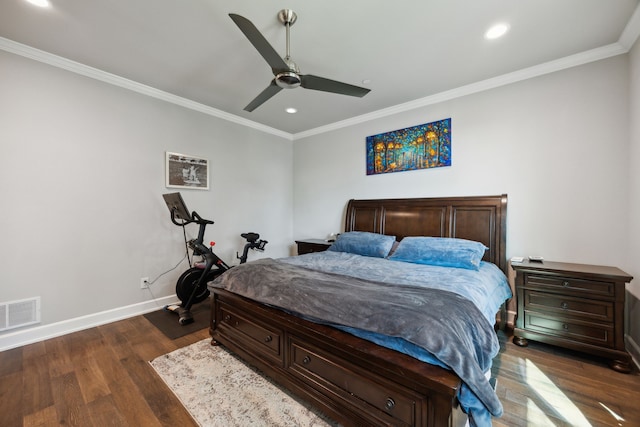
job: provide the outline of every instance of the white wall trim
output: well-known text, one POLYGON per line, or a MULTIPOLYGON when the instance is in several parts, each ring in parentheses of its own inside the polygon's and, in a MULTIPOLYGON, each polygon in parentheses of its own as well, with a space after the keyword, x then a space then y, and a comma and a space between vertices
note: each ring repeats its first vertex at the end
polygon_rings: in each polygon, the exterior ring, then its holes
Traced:
POLYGON ((638 5, 635 10, 624 29, 618 41, 628 52, 631 49, 640 35, 640 5, 638 5))
POLYGON ((292 134, 252 121, 194 101, 181 97, 172 94, 92 67, 8 39, 0 37, 0 49, 18 55, 97 80, 161 100, 228 121, 287 139, 292 141, 292 134))
POLYGON ((63 69, 187 108, 290 140, 297 140, 350 126, 450 100, 573 67, 627 53, 640 34, 640 5, 635 11, 622 34, 618 42, 517 71, 436 94, 327 125, 294 134, 289 133, 210 107, 98 69, 4 38, 0 37, 0 49, 63 69))
POLYGON ((316 135, 365 122, 382 118, 388 116, 405 112, 418 108, 439 103, 506 85, 592 62, 627 53, 629 51, 617 42, 609 45, 598 48, 527 68, 446 91, 426 97, 334 123, 292 135, 294 140, 316 135))
POLYGON ((91 314, 55 323, 18 330, 13 331, 10 333, 0 335, 0 351, 3 351, 79 331, 154 311, 166 305, 177 303, 178 300, 176 295, 169 296, 130 305, 101 312, 91 314))

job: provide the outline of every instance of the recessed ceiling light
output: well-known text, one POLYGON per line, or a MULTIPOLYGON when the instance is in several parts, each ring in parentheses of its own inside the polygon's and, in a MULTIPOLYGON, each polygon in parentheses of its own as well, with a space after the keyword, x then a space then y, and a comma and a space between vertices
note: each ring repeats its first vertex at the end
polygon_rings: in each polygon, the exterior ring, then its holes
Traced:
POLYGON ((363 81, 362 79, 362 84, 363 84, 367 85, 371 83, 371 80, 369 79, 364 79, 363 81))
POLYGON ((489 28, 485 34, 485 38, 488 39, 495 39, 500 37, 507 33, 509 29, 509 25, 508 25, 504 23, 499 23, 489 28))
POLYGON ((25 0, 28 2, 36 6, 44 8, 51 6, 49 0, 25 0))
POLYGON ((286 108, 285 111, 290 114, 295 114, 297 111, 297 109, 292 107, 288 107, 290 108, 286 108))

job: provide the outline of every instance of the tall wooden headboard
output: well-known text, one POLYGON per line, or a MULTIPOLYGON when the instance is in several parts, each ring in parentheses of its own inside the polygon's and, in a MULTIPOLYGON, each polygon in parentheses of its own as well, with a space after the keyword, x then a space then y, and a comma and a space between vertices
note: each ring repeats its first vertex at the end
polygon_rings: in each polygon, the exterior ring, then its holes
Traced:
POLYGON ((506 273, 508 266, 506 256, 506 228, 507 194, 495 196, 481 196, 434 198, 390 199, 350 200, 347 206, 345 222, 345 231, 366 231, 395 236, 398 241, 407 236, 455 237, 482 242, 488 249, 483 259, 495 264, 506 273))

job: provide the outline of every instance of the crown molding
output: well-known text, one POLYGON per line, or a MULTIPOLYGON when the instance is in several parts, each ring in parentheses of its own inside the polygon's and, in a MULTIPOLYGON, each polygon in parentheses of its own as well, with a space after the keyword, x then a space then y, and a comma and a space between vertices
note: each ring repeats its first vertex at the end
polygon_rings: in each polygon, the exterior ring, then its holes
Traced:
POLYGON ((161 100, 231 122, 290 140, 294 139, 293 135, 289 133, 252 121, 194 101, 160 90, 78 62, 73 61, 57 55, 22 44, 6 38, 0 37, 0 49, 21 56, 65 70, 109 84, 133 91, 147 96, 161 100))
POLYGON ((592 62, 627 53, 640 35, 640 5, 634 13, 620 38, 619 42, 527 68, 415 100, 305 131, 293 134, 276 129, 205 105, 83 64, 7 39, 0 37, 0 49, 107 83, 228 121, 293 141, 401 113, 499 87, 592 62))
POLYGON ((381 118, 454 99, 488 90, 573 67, 627 53, 628 49, 618 42, 609 45, 587 51, 506 74, 446 91, 426 97, 373 112, 302 132, 294 134, 292 139, 296 140, 381 118))
POLYGON ((636 42, 640 36, 640 5, 638 5, 635 10, 624 29, 618 41, 627 51, 631 50, 631 49, 636 42))

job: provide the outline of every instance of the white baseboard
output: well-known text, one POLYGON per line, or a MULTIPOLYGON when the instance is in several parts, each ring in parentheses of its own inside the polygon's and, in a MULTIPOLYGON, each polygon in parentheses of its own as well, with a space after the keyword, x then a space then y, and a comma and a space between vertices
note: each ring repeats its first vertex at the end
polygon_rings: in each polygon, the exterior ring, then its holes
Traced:
POLYGON ((50 324, 17 330, 4 334, 0 334, 0 351, 3 351, 82 330, 143 314, 156 310, 167 305, 174 304, 179 301, 176 295, 169 296, 134 304, 127 306, 96 313, 50 324))
POLYGON ((630 335, 625 335, 625 346, 627 350, 631 356, 633 362, 640 371, 640 345, 638 345, 630 335))

